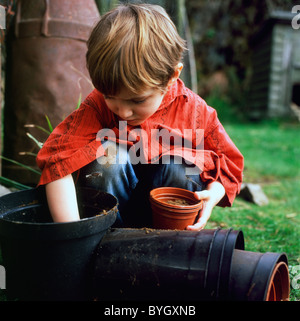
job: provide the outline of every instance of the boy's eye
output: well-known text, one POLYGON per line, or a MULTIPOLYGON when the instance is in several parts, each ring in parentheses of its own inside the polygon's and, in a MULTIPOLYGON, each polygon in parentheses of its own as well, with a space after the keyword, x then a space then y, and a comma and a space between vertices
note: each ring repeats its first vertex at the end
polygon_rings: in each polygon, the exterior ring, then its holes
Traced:
POLYGON ((147 100, 145 99, 141 100, 132 100, 134 104, 141 104, 145 102, 147 100))
MULTIPOLYGON (((131 101, 135 104, 140 104, 144 103, 147 99, 147 98, 143 99, 132 99, 131 101)), ((110 100, 114 99, 114 97, 103 95, 104 99, 106 100, 110 100)))

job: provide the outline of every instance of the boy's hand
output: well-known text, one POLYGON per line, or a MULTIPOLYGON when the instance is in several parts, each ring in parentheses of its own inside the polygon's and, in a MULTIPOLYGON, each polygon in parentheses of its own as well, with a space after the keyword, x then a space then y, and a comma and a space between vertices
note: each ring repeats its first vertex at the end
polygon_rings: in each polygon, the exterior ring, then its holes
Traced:
POLYGON ((199 192, 195 192, 196 197, 200 200, 203 200, 203 207, 201 211, 200 212, 200 216, 197 222, 193 225, 190 225, 185 229, 195 231, 199 231, 204 228, 211 215, 212 211, 216 204, 218 204, 220 200, 224 197, 225 193, 225 190, 222 184, 216 181, 207 185, 207 189, 199 192))
POLYGON ((204 190, 200 192, 195 192, 196 197, 200 200, 203 200, 203 206, 200 212, 200 215, 198 220, 194 225, 190 225, 185 229, 189 230, 198 231, 204 228, 210 216, 213 209, 214 205, 212 205, 210 201, 211 197, 210 193, 208 190, 204 190))

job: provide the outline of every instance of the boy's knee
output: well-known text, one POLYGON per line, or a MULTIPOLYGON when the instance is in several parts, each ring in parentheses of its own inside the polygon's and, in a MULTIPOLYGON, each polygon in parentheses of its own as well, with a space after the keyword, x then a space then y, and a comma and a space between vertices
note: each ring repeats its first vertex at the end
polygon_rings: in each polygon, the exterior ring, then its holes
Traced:
POLYGON ((111 181, 114 176, 118 176, 121 171, 122 171, 122 167, 120 165, 114 164, 99 164, 97 159, 80 170, 80 183, 84 185, 85 186, 91 186, 97 188, 101 188, 111 181))
POLYGON ((119 177, 126 172, 126 167, 128 164, 128 156, 127 149, 114 143, 109 142, 102 145, 105 149, 105 154, 99 157, 95 160, 81 169, 80 173, 81 181, 88 185, 104 185, 115 180, 115 178, 119 177))
MULTIPOLYGON (((111 168, 111 165, 126 165, 129 161, 129 157, 127 149, 127 147, 123 145, 120 145, 110 141, 105 141, 107 142, 102 143, 102 145, 105 151, 104 155, 97 158, 97 163, 98 161, 99 165, 103 165, 107 168, 111 168)), ((117 166, 112 166, 115 167, 117 166)))
POLYGON ((160 164, 155 176, 154 183, 155 187, 164 186, 170 186, 183 188, 188 189, 194 191, 198 191, 203 189, 204 185, 200 177, 199 173, 194 175, 189 174, 194 171, 190 171, 191 167, 185 163, 184 159, 178 157, 170 158, 170 162, 164 164, 160 164))
POLYGON ((170 177, 178 177, 182 178, 185 177, 186 171, 186 166, 183 159, 180 157, 171 157, 169 161, 167 163, 159 165, 161 166, 161 169, 164 175, 170 177))

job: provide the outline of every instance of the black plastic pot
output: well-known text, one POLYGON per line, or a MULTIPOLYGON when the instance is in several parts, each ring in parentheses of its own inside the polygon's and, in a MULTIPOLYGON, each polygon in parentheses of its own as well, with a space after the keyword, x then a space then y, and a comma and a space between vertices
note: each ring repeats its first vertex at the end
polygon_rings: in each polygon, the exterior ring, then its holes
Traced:
POLYGON ((78 190, 78 198, 80 206, 81 220, 76 222, 60 223, 54 223, 49 213, 44 188, 38 188, 9 194, 0 198, 0 242, 4 266, 6 270, 6 286, 8 298, 20 300, 55 300, 89 300, 91 296, 91 268, 93 264, 93 252, 110 226, 115 222, 117 211, 117 199, 112 195, 94 190, 85 188, 78 190), (100 213, 105 208, 105 214, 100 213))
POLYGON ((286 254, 273 253, 259 253, 244 251, 244 239, 241 231, 227 230, 203 230, 199 232, 166 230, 138 229, 115 229, 105 236, 97 249, 94 276, 94 291, 99 300, 178 300, 182 301, 191 300, 241 300, 245 301, 282 300, 288 300, 289 294, 289 279, 286 254))
POLYGON ((287 256, 283 253, 273 253, 269 252, 265 253, 261 253, 246 251, 234 250, 232 261, 232 266, 230 278, 230 287, 229 291, 231 299, 237 301, 283 301, 288 300, 290 287, 287 256))
POLYGON ((203 230, 199 232, 168 230, 136 229, 115 229, 106 235, 97 249, 95 265, 94 280, 95 293, 99 300, 212 300, 226 298, 228 294, 231 264, 234 249, 244 249, 244 243, 242 231, 226 230, 203 230))

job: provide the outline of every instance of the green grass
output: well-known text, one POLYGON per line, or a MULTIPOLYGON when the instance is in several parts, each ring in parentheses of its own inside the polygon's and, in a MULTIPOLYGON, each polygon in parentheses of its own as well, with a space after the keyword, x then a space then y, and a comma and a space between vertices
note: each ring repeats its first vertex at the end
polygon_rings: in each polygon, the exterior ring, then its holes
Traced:
MULTIPOLYGON (((300 128, 299 124, 287 124, 276 122, 258 124, 229 124, 224 126, 231 137, 245 157, 245 163, 244 182, 260 183, 269 200, 269 204, 261 207, 246 201, 238 197, 231 208, 215 208, 206 228, 215 228, 219 226, 226 228, 242 229, 245 237, 245 247, 247 251, 268 252, 285 252, 288 256, 290 268, 300 265, 300 214, 299 210, 300 196, 300 128)), ((300 300, 300 291, 291 287, 291 295, 290 300, 300 300)))

